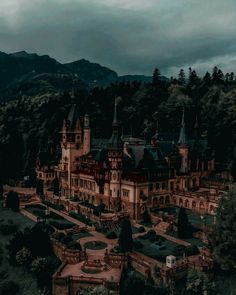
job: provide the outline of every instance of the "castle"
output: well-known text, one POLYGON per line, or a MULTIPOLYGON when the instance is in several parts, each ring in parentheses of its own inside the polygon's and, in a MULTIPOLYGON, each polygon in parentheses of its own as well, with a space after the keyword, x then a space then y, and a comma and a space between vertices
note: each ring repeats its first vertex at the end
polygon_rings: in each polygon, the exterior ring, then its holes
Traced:
MULTIPOLYGON (((71 106, 68 116, 64 121, 61 133, 61 158, 59 164, 53 167, 38 160, 36 169, 37 177, 42 180, 47 187, 55 176, 59 180, 61 191, 61 199, 75 198, 79 201, 96 206, 102 205, 111 212, 127 212, 133 220, 140 220, 144 212, 149 209, 169 205, 178 198, 173 199, 173 191, 177 194, 192 191, 200 187, 202 179, 206 179, 214 169, 214 154, 208 146, 207 139, 200 135, 197 120, 194 127, 194 137, 190 139, 186 137, 184 110, 182 116, 180 131, 178 137, 167 134, 155 134, 149 143, 142 139, 121 135, 117 115, 117 107, 115 102, 114 117, 111 130, 111 137, 107 140, 102 140, 102 145, 92 139, 90 121, 87 114, 81 119, 75 104, 71 106)), ((189 208, 194 205, 197 209, 198 202, 185 204, 182 199, 182 204, 189 208)), ((210 214, 216 207, 206 208, 210 214)))

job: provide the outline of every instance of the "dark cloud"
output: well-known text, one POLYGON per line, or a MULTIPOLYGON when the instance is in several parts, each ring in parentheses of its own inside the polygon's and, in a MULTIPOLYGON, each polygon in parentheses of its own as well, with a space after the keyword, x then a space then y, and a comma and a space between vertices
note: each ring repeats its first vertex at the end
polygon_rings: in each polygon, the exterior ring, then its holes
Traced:
POLYGON ((190 66, 194 67, 202 73, 215 65, 219 65, 226 71, 234 71, 236 64, 236 50, 234 22, 236 15, 236 4, 235 0, 143 0, 41 0, 0 0, 0 42, 2 51, 11 52, 22 50, 44 54, 48 54, 63 62, 85 58, 108 66, 121 74, 134 73, 151 74, 154 67, 159 67, 164 74, 176 74, 178 68, 182 67, 186 68, 190 66))

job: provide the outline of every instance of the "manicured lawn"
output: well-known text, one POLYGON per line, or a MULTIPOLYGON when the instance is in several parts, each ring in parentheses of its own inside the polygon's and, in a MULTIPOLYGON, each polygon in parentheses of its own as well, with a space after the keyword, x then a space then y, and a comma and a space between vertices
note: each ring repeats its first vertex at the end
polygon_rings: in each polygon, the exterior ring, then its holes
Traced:
MULTIPOLYGON (((189 238, 181 239, 193 245, 196 245, 198 247, 203 247, 207 245, 201 241, 201 240, 194 237, 189 238)), ((172 236, 176 238, 178 238, 177 232, 167 231, 166 234, 172 236)))
POLYGON ((82 238, 94 236, 90 233, 88 232, 81 232, 79 233, 74 234, 71 236, 74 241, 76 241, 82 238))
MULTIPOLYGON (((5 247, 9 240, 11 239, 12 235, 4 235, 0 234, 0 246, 3 251, 3 260, 0 266, 0 271, 6 271, 8 275, 7 280, 11 280, 15 282, 19 285, 20 289, 19 295, 29 295, 38 294, 37 282, 35 277, 29 273, 24 269, 20 267, 16 267, 9 264, 7 257, 8 253, 5 247)), ((0 202, 0 215, 1 223, 6 222, 8 219, 11 220, 18 225, 18 229, 23 229, 26 227, 32 227, 35 223, 29 219, 18 213, 13 212, 7 209, 2 208, 2 202, 0 202)))
POLYGON ((104 242, 100 241, 88 241, 90 242, 86 242, 84 245, 84 248, 92 250, 101 250, 106 248, 107 246, 108 245, 104 242))
POLYGON ((167 240, 163 241, 162 244, 165 248, 161 250, 158 245, 149 241, 148 239, 142 240, 144 239, 136 239, 136 241, 140 241, 143 245, 143 247, 141 248, 135 248, 133 249, 147 256, 155 259, 161 262, 165 262, 166 258, 166 256, 171 255, 173 255, 173 253, 172 253, 175 247, 179 245, 169 240, 167 240))
MULTIPOLYGON (((204 219, 201 218, 201 215, 196 213, 189 209, 186 209, 186 210, 189 220, 190 223, 198 227, 202 227, 204 224, 204 223, 209 226, 213 225, 214 216, 207 214, 204 215, 204 219)), ((166 208, 154 209, 153 212, 162 215, 173 215, 177 221, 178 216, 179 208, 175 207, 168 207, 166 208)))
MULTIPOLYGON (((55 227, 56 229, 60 230, 72 228, 74 225, 73 223, 67 220, 54 212, 50 212, 50 215, 45 215, 45 209, 43 208, 38 207, 38 205, 33 205, 26 208, 27 211, 36 216, 42 218, 46 218, 47 222, 51 225, 55 227)), ((41 205, 42 207, 44 206, 42 205, 41 205)))

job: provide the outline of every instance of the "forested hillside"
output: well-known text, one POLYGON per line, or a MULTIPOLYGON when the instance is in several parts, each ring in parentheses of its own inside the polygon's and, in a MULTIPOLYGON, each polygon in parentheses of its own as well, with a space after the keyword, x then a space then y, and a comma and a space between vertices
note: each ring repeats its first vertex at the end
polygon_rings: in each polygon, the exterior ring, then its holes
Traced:
MULTIPOLYGON (((181 113, 184 105, 186 116, 186 125, 188 136, 192 136, 196 117, 197 116, 202 134, 208 137, 210 144, 215 151, 217 161, 234 168, 234 154, 236 122, 236 84, 233 73, 224 75, 219 69, 215 68, 211 74, 207 73, 203 78, 199 78, 194 70, 190 70, 186 75, 182 69, 179 76, 170 80, 162 79, 158 70, 156 68, 151 82, 130 81, 114 82, 105 87, 88 88, 78 83, 74 90, 75 100, 81 115, 88 113, 91 119, 92 133, 94 137, 110 137, 114 98, 118 96, 122 97, 118 107, 119 119, 124 133, 144 137, 148 140, 154 134, 158 120, 160 132, 178 132, 181 118, 181 113)), ((20 95, 14 100, 1 104, 0 121, 0 157, 1 177, 6 178, 19 178, 33 173, 38 151, 46 146, 48 141, 52 141, 54 145, 55 155, 60 138, 59 133, 63 120, 66 116, 72 101, 69 91, 63 91, 55 84, 53 92, 29 95, 20 95)), ((46 82, 49 79, 45 77, 46 82)))

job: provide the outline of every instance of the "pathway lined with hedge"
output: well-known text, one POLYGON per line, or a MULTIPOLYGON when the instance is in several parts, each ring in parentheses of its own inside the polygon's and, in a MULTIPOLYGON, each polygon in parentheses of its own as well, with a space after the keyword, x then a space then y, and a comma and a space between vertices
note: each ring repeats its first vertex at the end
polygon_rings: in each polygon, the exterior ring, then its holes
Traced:
MULTIPOLYGON (((160 236, 161 236, 167 240, 168 240, 177 244, 185 246, 189 246, 192 244, 188 242, 172 236, 166 234, 161 231, 157 231, 154 226, 152 229, 155 230, 156 233, 160 236)), ((135 222, 132 224, 137 227, 144 227, 147 233, 150 229, 151 228, 142 225, 135 222)), ((137 238, 140 234, 136 234, 132 236, 135 237, 133 238, 137 238)), ((145 234, 144 232, 143 234, 145 234)))

